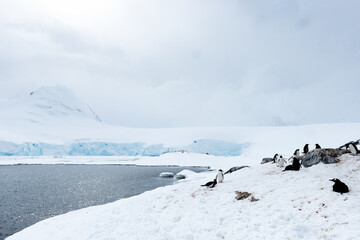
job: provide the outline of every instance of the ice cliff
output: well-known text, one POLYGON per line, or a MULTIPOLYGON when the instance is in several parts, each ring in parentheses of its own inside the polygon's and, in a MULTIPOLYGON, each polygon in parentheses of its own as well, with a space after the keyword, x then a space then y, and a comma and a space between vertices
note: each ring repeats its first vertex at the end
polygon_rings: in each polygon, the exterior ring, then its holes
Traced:
POLYGON ((155 144, 149 145, 141 142, 125 143, 99 142, 76 142, 66 145, 52 144, 44 143, 26 142, 19 144, 4 141, 0 141, 0 156, 158 156, 165 153, 172 152, 177 152, 181 151, 206 154, 218 156, 237 156, 241 154, 244 148, 245 148, 249 145, 248 143, 240 144, 215 140, 198 140, 186 146, 180 146, 166 147, 162 144, 155 144))

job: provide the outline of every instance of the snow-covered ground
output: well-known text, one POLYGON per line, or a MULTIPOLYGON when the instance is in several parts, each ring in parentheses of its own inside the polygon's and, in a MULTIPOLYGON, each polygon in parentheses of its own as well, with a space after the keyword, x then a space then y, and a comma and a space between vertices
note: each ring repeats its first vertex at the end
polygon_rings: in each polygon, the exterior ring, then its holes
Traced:
POLYGON ((139 164, 172 164, 193 165, 194 162, 226 170, 230 166, 247 165, 251 166, 226 175, 224 183, 219 183, 213 190, 199 186, 215 177, 216 172, 194 173, 186 170, 182 173, 188 177, 174 185, 160 188, 133 197, 108 204, 79 210, 42 221, 8 238, 9 239, 48 239, 206 239, 360 239, 360 185, 360 156, 343 155, 340 163, 327 165, 321 164, 308 168, 303 168, 298 172, 284 172, 274 164, 259 165, 260 159, 252 159, 245 157, 214 157, 196 154, 171 153, 160 157, 142 158, 133 161, 139 164), (338 178, 345 182, 351 189, 350 193, 341 195, 332 191, 333 182, 329 182, 329 178, 338 178), (259 201, 251 202, 250 198, 243 200, 235 200, 235 191, 249 192, 259 201))
POLYGON ((251 166, 226 175, 224 183, 219 183, 213 190, 199 186, 215 178, 216 172, 194 173, 186 170, 182 173, 188 177, 175 185, 159 188, 133 197, 108 204, 79 210, 42 221, 8 238, 9 240, 20 239, 95 239, 296 239, 360 239, 360 172, 360 156, 342 155, 340 163, 327 165, 321 164, 308 168, 303 168, 298 172, 284 172, 274 164, 260 164, 263 157, 271 157, 277 153, 289 158, 296 148, 301 148, 308 142, 311 150, 316 142, 324 148, 335 148, 347 142, 360 138, 360 123, 325 124, 301 126, 277 127, 180 128, 168 129, 141 129, 125 128, 103 124, 99 117, 72 95, 65 87, 43 88, 22 99, 11 101, 0 101, 0 109, 2 113, 0 120, 0 152, 7 153, 18 152, 18 147, 24 144, 29 147, 26 155, 51 155, 49 156, 0 156, 0 164, 122 164, 157 165, 209 166, 213 169, 222 169, 226 171, 229 167, 246 165, 251 166), (122 144, 142 143, 138 146, 154 146, 178 150, 186 146, 187 152, 172 152, 154 156, 144 156, 140 153, 135 156, 71 156, 67 154, 52 152, 54 145, 68 146, 75 143, 85 143, 99 149, 97 143, 115 143, 115 150, 122 144), (343 195, 333 192, 331 178, 338 178, 343 181, 350 187, 351 191, 343 195), (250 198, 243 200, 235 200, 235 191, 250 192, 258 201, 251 202, 250 198), (50 151, 35 153, 40 149, 31 144, 39 144, 50 151), (221 151, 215 151, 210 154, 199 154, 220 147, 221 151), (231 152, 226 157, 224 152, 231 152))
MULTIPOLYGON (((156 157, 45 157, 1 157, 0 162, 4 164, 27 163, 76 163, 93 164, 97 163, 155 165, 209 166, 213 168, 226 170, 234 166, 249 165, 250 167, 225 175, 225 181, 211 190, 200 186, 215 177, 216 172, 193 173, 188 171, 183 172, 188 178, 174 185, 156 189, 137 196, 101 206, 92 207, 72 212, 40 222, 8 238, 9 239, 29 239, 29 235, 37 239, 217 239, 360 239, 360 185, 360 156, 342 155, 340 163, 327 165, 321 164, 308 168, 303 168, 298 172, 284 172, 274 164, 260 164, 262 157, 272 157, 275 152, 287 157, 292 154, 295 148, 300 148, 306 143, 318 143, 324 147, 337 147, 350 140, 356 140, 360 129, 360 124, 331 124, 295 127, 261 128, 242 128, 241 140, 248 139, 252 144, 239 156, 226 157, 192 153, 169 153, 156 157), (351 192, 343 195, 333 192, 331 178, 339 178, 350 186, 351 192), (260 201, 252 202, 248 199, 242 200, 235 200, 235 191, 249 192, 260 201)), ((234 136, 238 132, 234 129, 234 136)))

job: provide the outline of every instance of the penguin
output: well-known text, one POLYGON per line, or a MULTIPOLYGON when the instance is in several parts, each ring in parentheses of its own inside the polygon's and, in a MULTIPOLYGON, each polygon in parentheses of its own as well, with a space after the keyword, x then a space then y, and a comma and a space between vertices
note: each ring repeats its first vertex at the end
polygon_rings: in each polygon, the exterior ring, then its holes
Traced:
POLYGON ((293 170, 295 171, 299 171, 301 166, 299 159, 295 157, 293 160, 292 167, 293 165, 293 170))
POLYGON ((300 150, 298 149, 297 148, 293 154, 293 157, 299 157, 300 155, 300 150))
POLYGON ((321 146, 319 144, 315 144, 315 148, 317 149, 321 149, 321 146))
POLYGON ((205 186, 211 188, 215 187, 216 183, 217 185, 217 181, 215 178, 214 180, 207 183, 203 185, 201 185, 202 187, 205 186))
POLYGON ((216 176, 215 180, 218 180, 219 183, 222 183, 224 180, 224 174, 222 169, 219 169, 219 170, 216 176))
POLYGON ((273 158, 273 163, 276 163, 278 160, 278 154, 275 154, 273 158))
POLYGON ((292 165, 288 165, 288 167, 287 165, 283 171, 287 171, 294 170, 292 165))
POLYGON ((358 145, 360 143, 360 139, 356 140, 358 141, 351 141, 339 147, 339 149, 341 149, 345 147, 347 149, 348 149, 350 144, 353 144, 358 145))
POLYGON ((359 150, 358 149, 354 143, 350 143, 349 146, 348 146, 352 154, 355 155, 359 154, 359 150))
POLYGON ((286 161, 282 156, 281 154, 278 162, 278 166, 282 168, 283 166, 284 168, 284 163, 286 163, 286 161))
POLYGON ((308 145, 310 144, 305 144, 304 149, 303 147, 303 152, 304 154, 308 153, 309 150, 308 145))
POLYGON ((335 184, 333 186, 333 191, 336 192, 341 193, 341 194, 349 192, 349 189, 347 185, 339 180, 340 179, 335 178, 334 179, 330 179, 329 181, 333 181, 335 184))
POLYGON ((301 166, 299 161, 298 158, 294 157, 293 160, 293 161, 292 165, 290 165, 286 166, 286 168, 282 171, 291 171, 289 170, 295 171, 299 171, 301 166))

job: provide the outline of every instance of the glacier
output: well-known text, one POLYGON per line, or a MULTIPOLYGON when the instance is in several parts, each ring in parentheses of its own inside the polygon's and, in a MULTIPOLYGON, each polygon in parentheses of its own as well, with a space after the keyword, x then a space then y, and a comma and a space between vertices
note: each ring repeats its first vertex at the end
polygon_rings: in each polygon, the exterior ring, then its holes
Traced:
POLYGON ((75 142, 67 145, 43 143, 44 142, 25 142, 20 144, 4 141, 0 141, 0 156, 158 156, 170 152, 187 152, 205 154, 217 156, 239 156, 250 143, 243 143, 241 144, 217 140, 201 139, 203 140, 197 140, 190 144, 185 146, 181 146, 165 147, 164 144, 148 144, 141 142, 124 143, 104 142, 75 142))

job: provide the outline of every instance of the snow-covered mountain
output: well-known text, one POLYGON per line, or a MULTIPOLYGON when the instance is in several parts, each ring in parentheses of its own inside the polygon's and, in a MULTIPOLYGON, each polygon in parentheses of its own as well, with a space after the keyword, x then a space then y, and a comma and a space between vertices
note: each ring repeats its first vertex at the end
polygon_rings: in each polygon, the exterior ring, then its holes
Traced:
POLYGON ((121 155, 134 156, 144 155, 149 156, 157 156, 163 153, 183 150, 188 152, 203 153, 218 156, 238 156, 245 152, 259 158, 272 155, 275 148, 279 151, 291 153, 297 148, 307 142, 319 143, 329 147, 337 147, 351 140, 359 139, 360 124, 356 123, 348 124, 330 124, 284 127, 221 127, 154 129, 147 129, 127 128, 105 124, 100 119, 87 105, 79 100, 70 90, 63 86, 43 87, 30 93, 22 98, 13 100, 0 100, 0 155, 15 155, 36 156, 40 155, 55 156, 82 156, 117 156, 121 155), (275 146, 279 139, 287 143, 275 146), (261 148, 261 152, 255 149, 261 148))
POLYGON ((206 135, 188 135, 191 131, 187 133, 177 129, 145 129, 123 128, 102 123, 100 119, 92 109, 80 100, 66 86, 56 86, 54 87, 42 87, 19 99, 5 100, 0 100, 1 117, 0 122, 0 155, 11 156, 11 155, 38 156, 44 155, 51 156, 75 155, 96 156, 107 156, 122 155, 135 156, 140 155, 157 156, 167 152, 186 151, 198 153, 206 153, 214 155, 224 155, 229 156, 241 154, 247 143, 241 144, 222 140, 206 135))
POLYGON ((35 142, 58 143, 70 142, 74 139, 81 138, 88 129, 98 129, 101 125, 101 119, 92 111, 90 107, 75 96, 71 90, 64 86, 57 86, 51 87, 42 87, 29 93, 21 98, 11 99, 0 99, 0 132, 1 130, 0 140, 20 144, 26 142, 35 142))
POLYGON ((101 121, 99 117, 92 111, 90 107, 85 104, 75 96, 71 90, 64 86, 58 86, 51 87, 46 87, 44 86, 38 89, 19 99, 7 100, 0 100, 0 107, 2 114, 2 123, 8 120, 7 124, 11 124, 11 121, 19 122, 24 121, 35 123, 44 123, 54 121, 54 120, 70 118, 85 118, 92 119, 96 121, 101 121))

